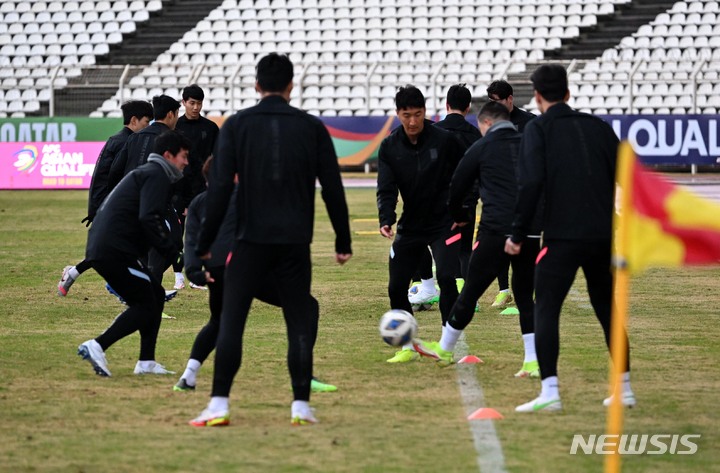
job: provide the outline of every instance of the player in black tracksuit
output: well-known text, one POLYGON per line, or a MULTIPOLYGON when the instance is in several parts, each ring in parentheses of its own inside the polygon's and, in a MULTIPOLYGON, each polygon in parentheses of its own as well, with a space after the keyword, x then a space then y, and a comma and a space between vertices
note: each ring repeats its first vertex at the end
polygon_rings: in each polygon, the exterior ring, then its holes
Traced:
MULTIPOLYGON (((111 190, 121 178, 146 162, 148 155, 152 151, 155 141, 159 135, 175 128, 178 117, 178 111, 181 105, 178 101, 166 95, 152 97, 155 121, 146 128, 130 137, 118 156, 113 163, 111 168, 108 186, 111 190)), ((182 230, 179 218, 171 202, 165 212, 165 219, 178 249, 178 254, 172 255, 160 255, 151 247, 147 260, 150 271, 162 282, 162 276, 165 271, 173 262, 177 261, 182 250, 182 230)))
MULTIPOLYGON (((559 317, 563 302, 572 285, 578 268, 583 268, 591 304, 602 327, 609 347, 613 279, 611 271, 611 246, 617 148, 619 141, 609 124, 594 116, 572 110, 565 102, 569 96, 566 71, 561 65, 542 65, 530 76, 535 90, 535 98, 542 115, 528 123, 523 136, 518 167, 519 192, 512 235, 506 242, 506 251, 514 255, 526 243, 538 199, 545 193, 545 207, 541 224, 544 234, 544 246, 539 254, 535 276, 535 323, 536 345, 542 380, 542 391, 537 399, 517 407, 516 411, 561 410, 557 373, 557 362, 559 351, 559 317)), ((635 400, 629 386, 629 357, 622 381, 623 403, 634 406, 635 400)))
POLYGON ((148 158, 148 162, 125 177, 108 196, 99 209, 88 236, 86 255, 92 266, 125 301, 128 308, 116 318, 107 330, 99 336, 80 345, 78 354, 89 361, 98 375, 111 376, 103 353, 117 341, 139 330, 140 334, 140 355, 135 374, 168 374, 167 370, 155 362, 155 347, 164 303, 165 293, 160 283, 141 261, 152 246, 160 253, 166 255, 177 250, 166 227, 163 216, 166 205, 171 196, 172 184, 182 178, 182 169, 187 163, 189 144, 185 138, 175 132, 169 132, 156 139, 154 151, 148 158))
POLYGON ((456 224, 472 228, 475 218, 475 212, 467 212, 466 195, 478 182, 483 208, 476 241, 469 264, 469 269, 464 286, 451 312, 446 329, 438 343, 421 342, 416 347, 418 352, 445 362, 451 361, 456 342, 462 332, 474 316, 476 302, 496 278, 498 272, 509 260, 513 267, 513 287, 520 315, 519 319, 525 347, 525 362, 517 377, 538 376, 534 345, 533 324, 533 280, 535 259, 539 249, 539 231, 534 231, 535 238, 526 242, 519 255, 511 257, 504 252, 505 241, 511 230, 517 192, 517 182, 515 170, 520 143, 521 135, 510 121, 507 109, 499 103, 487 102, 478 113, 478 121, 484 136, 469 148, 456 169, 451 183, 448 204, 450 212, 456 224), (438 356, 439 349, 444 353, 444 357, 438 356))
POLYGON ((229 395, 234 377, 241 365, 243 333, 251 303, 272 273, 278 287, 282 288, 280 299, 288 335, 288 362, 294 398, 291 408, 292 423, 298 425, 317 422, 309 405, 315 335, 318 321, 310 293, 311 279, 310 245, 313 233, 316 178, 322 187, 322 194, 336 237, 336 261, 342 264, 351 258, 351 243, 348 212, 336 154, 329 133, 321 121, 289 105, 294 67, 287 57, 272 53, 262 58, 257 65, 257 88, 261 96, 259 104, 239 112, 228 119, 220 131, 211 168, 206 205, 206 219, 198 240, 196 254, 205 260, 210 257, 209 249, 223 221, 234 186, 233 178, 237 175, 238 187, 236 198, 236 239, 225 273, 225 289, 217 346, 212 394, 209 405, 191 424, 197 426, 226 425, 229 421, 229 395))
MULTIPOLYGON (((446 206, 450 180, 457 164, 462 156, 463 150, 457 139, 425 118, 425 99, 421 92, 413 86, 401 87, 395 97, 397 113, 402 125, 394 130, 381 143, 378 154, 377 201, 381 234, 389 239, 395 237, 390 251, 388 292, 391 308, 413 312, 408 300, 407 289, 420 258, 429 246, 435 259, 440 296, 439 304, 443 327, 458 294, 455 278, 459 270, 460 232, 451 230, 452 220, 446 206), (395 224, 398 193, 403 199, 403 214, 397 222, 397 236, 391 228, 395 224)), ((419 356, 407 345, 387 362, 405 362, 414 360, 419 356)))
MULTIPOLYGON (((149 102, 141 101, 130 101, 123 104, 121 108, 123 115, 123 129, 108 139, 100 153, 94 169, 89 191, 88 208, 88 214, 81 222, 89 226, 92 222, 100 205, 109 193, 108 181, 111 165, 131 135, 147 127, 153 116, 153 109, 149 102)), ((58 295, 66 296, 71 286, 79 276, 91 267, 86 259, 74 266, 68 266, 64 268, 61 279, 58 285, 58 295)))

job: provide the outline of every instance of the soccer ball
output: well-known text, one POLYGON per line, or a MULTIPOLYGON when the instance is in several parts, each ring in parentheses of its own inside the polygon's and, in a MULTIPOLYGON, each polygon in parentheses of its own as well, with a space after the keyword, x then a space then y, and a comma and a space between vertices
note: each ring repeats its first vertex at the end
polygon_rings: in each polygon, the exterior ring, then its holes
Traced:
POLYGON ((408 343, 417 335, 418 327, 417 322, 413 315, 403 310, 395 309, 387 312, 381 317, 379 328, 382 339, 388 344, 392 346, 401 346, 408 343))

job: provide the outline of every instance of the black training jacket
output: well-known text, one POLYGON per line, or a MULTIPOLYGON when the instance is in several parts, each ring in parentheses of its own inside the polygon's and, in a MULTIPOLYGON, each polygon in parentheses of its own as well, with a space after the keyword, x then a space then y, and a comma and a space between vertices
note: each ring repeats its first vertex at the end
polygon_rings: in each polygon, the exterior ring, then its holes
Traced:
MULTIPOLYGON (((477 180, 480 184, 480 197, 482 201, 482 212, 478 232, 505 235, 509 235, 511 230, 517 193, 517 181, 514 173, 522 135, 513 128, 501 128, 492 131, 471 146, 467 151, 458 165, 451 182, 448 206, 454 221, 474 223, 475 215, 469 216, 464 205, 465 196, 477 180)), ((510 122, 504 122, 511 126, 510 122)))
POLYGON ((514 106, 510 114, 510 120, 517 128, 520 133, 523 132, 527 123, 536 118, 537 116, 532 113, 514 106))
POLYGON ((170 255, 177 250, 170 237, 170 231, 166 225, 164 216, 171 194, 171 183, 170 179, 160 164, 155 162, 148 162, 123 178, 102 204, 89 231, 85 258, 89 260, 106 259, 115 257, 128 258, 146 258, 150 247, 154 247, 163 255, 170 255))
POLYGON ((110 191, 108 187, 108 181, 111 167, 114 160, 125 144, 129 136, 134 133, 131 129, 125 126, 122 130, 109 138, 102 149, 98 158, 94 169, 89 191, 88 208, 88 218, 92 222, 100 205, 110 191))
POLYGON ((447 115, 444 119, 435 123, 435 126, 442 128, 450 132, 460 141, 464 148, 466 150, 482 136, 479 130, 474 126, 468 122, 464 116, 458 113, 452 113, 447 115))
POLYGON ((377 199, 380 226, 393 225, 396 221, 396 208, 399 194, 403 201, 403 212, 397 224, 397 233, 408 235, 426 235, 443 231, 453 224, 447 208, 450 181, 464 150, 452 134, 436 126, 430 120, 425 120, 423 130, 418 137, 418 142, 414 145, 410 142, 402 126, 397 127, 381 143, 378 154, 377 199))
POLYGON ((147 157, 152 153, 155 140, 162 133, 171 130, 168 126, 161 122, 156 121, 140 131, 131 135, 113 163, 110 172, 108 187, 110 191, 118 184, 123 177, 133 170, 147 162, 147 157))
POLYGON ((193 198, 206 190, 206 181, 202 173, 203 164, 212 153, 219 131, 218 126, 212 121, 202 116, 195 120, 190 120, 184 115, 178 119, 175 130, 187 137, 193 143, 188 155, 188 164, 183 171, 184 177, 178 184, 175 191, 175 201, 176 207, 180 212, 188 206, 193 198))
POLYGON ((609 124, 597 117, 572 110, 567 104, 561 103, 551 107, 542 115, 529 122, 525 129, 521 143, 518 172, 519 190, 513 229, 512 241, 520 242, 529 234, 531 222, 539 198, 545 192, 545 208, 541 225, 546 239, 587 240, 604 240, 611 239, 617 150, 619 141, 609 124))
POLYGON ((312 240, 315 208, 316 178, 322 187, 321 194, 336 235, 335 249, 337 253, 352 253, 348 211, 336 153, 328 131, 319 119, 291 106, 280 95, 270 95, 261 100, 257 105, 240 111, 229 118, 220 131, 211 168, 208 191, 206 221, 198 239, 196 254, 204 255, 214 240, 224 217, 234 186, 233 178, 237 173, 239 181, 236 202, 237 219, 236 236, 239 240, 262 244, 309 244, 312 240))

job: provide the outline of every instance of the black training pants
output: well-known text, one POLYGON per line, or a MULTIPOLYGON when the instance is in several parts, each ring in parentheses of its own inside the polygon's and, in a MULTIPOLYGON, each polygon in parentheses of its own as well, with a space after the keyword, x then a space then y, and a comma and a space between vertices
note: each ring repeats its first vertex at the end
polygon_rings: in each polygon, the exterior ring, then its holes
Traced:
POLYGON ((533 299, 534 267, 539 248, 539 239, 528 239, 522 245, 520 254, 512 257, 503 251, 507 236, 502 235, 481 233, 469 260, 469 271, 463 289, 451 311, 449 323, 454 329, 463 330, 470 323, 474 315, 475 305, 497 276, 499 270, 509 264, 513 266, 513 290, 520 315, 521 333, 533 333, 533 299))
POLYGON ((309 400, 313 360, 313 349, 317 333, 318 316, 317 307, 310 296, 311 274, 310 244, 286 245, 265 245, 237 240, 226 268, 223 306, 217 343, 212 396, 228 397, 235 376, 241 365, 242 357, 242 343, 245 325, 252 301, 269 282, 269 277, 273 278, 272 284, 281 289, 278 294, 286 324, 289 345, 287 359, 295 400, 309 400))
MULTIPOLYGON (((610 347, 611 313, 613 286, 611 268, 611 241, 598 241, 552 240, 546 242, 538 257, 535 275, 536 302, 535 307, 535 335, 537 355, 542 379, 557 375, 557 362, 559 354, 559 319, 562 305, 572 285, 578 269, 582 268, 586 281, 590 301, 603 330, 607 346, 610 347)), ((629 371, 629 345, 625 344, 628 348, 627 361, 624 371, 629 371)))
POLYGON ((118 316, 103 334, 96 338, 101 347, 105 350, 121 339, 139 330, 141 339, 139 360, 155 360, 155 349, 163 311, 165 295, 164 289, 141 261, 129 259, 92 260, 92 266, 105 280, 124 300, 128 306, 126 310, 118 316))
POLYGON ((397 234, 391 248, 389 260, 389 280, 388 291, 391 309, 401 309, 413 313, 407 294, 412 276, 418 266, 418 263, 429 245, 435 262, 437 282, 440 289, 440 300, 439 305, 443 326, 458 295, 455 277, 458 272, 460 244, 459 231, 452 231, 448 228, 446 232, 429 237, 423 236, 410 236, 397 234))

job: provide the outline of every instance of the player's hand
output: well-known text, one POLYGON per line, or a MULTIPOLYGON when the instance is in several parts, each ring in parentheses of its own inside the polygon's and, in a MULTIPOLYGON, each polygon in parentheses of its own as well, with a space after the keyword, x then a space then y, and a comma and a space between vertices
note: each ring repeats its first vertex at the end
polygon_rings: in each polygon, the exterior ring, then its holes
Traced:
POLYGON ((457 228, 461 228, 466 226, 469 222, 454 222, 452 226, 451 227, 451 231, 456 229, 457 228))
POLYGON ((352 256, 352 254, 350 253, 336 253, 336 262, 341 265, 345 264, 352 256))
POLYGON ((81 223, 85 223, 86 227, 89 227, 92 222, 93 218, 89 217, 91 216, 86 216, 85 218, 81 220, 81 223))
POLYGON ((510 237, 509 236, 506 240, 504 249, 506 253, 511 255, 515 255, 519 254, 521 249, 522 243, 516 243, 512 241, 510 237))
POLYGON ((207 283, 214 283, 215 281, 216 280, 212 277, 210 272, 209 271, 205 271, 205 278, 207 283))
POLYGON ((394 237, 394 233, 391 225, 383 225, 385 226, 381 226, 379 230, 382 236, 387 237, 385 238, 391 239, 394 237))

